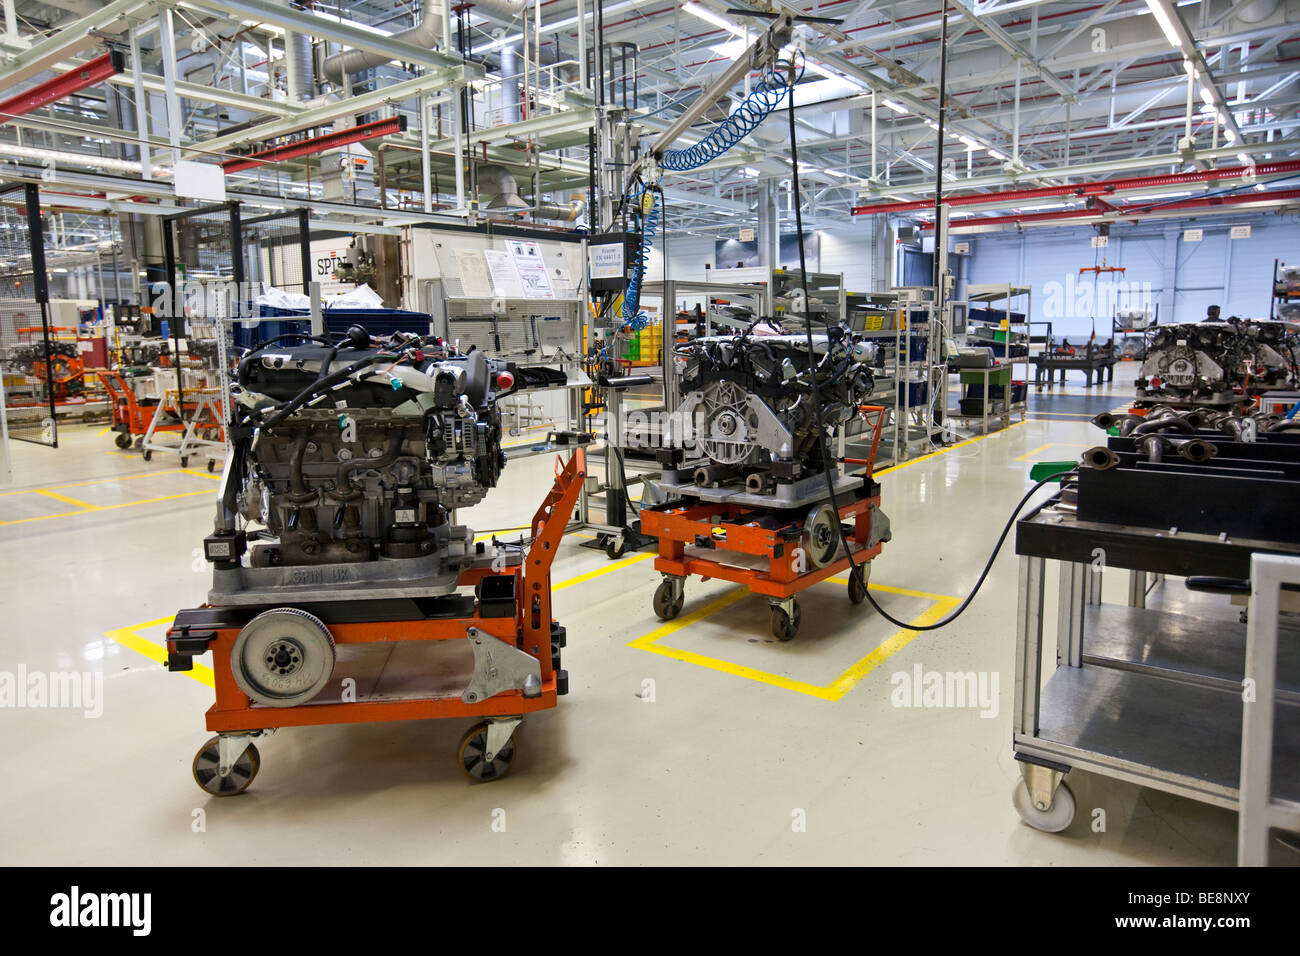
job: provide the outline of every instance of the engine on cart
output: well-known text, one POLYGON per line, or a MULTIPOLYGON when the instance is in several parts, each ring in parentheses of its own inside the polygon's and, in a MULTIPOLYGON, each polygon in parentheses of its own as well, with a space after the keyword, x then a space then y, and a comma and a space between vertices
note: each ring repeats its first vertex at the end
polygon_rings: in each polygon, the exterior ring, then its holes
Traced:
POLYGON ((1289 387, 1295 383, 1300 352, 1300 333, 1285 322, 1230 319, 1225 322, 1206 322, 1158 327, 1152 339, 1137 382, 1139 398, 1207 404, 1229 403, 1249 392, 1289 387))
POLYGON ((685 457, 708 458, 689 475, 696 486, 715 487, 739 483, 751 494, 775 494, 783 487, 821 477, 827 458, 823 446, 832 431, 855 418, 875 386, 871 366, 875 351, 868 343, 854 341, 846 329, 832 326, 829 334, 814 334, 810 353, 806 334, 745 334, 697 338, 676 350, 682 399, 679 410, 683 424, 680 446, 685 457))
MULTIPOLYGON (((466 558, 472 541, 467 528, 451 526, 451 512, 480 501, 497 480, 505 461, 497 399, 521 387, 525 376, 548 375, 547 369, 522 370, 476 351, 458 355, 442 340, 408 335, 375 342, 363 329, 353 328, 344 342, 273 345, 253 350, 241 360, 232 393, 235 409, 226 501, 230 512, 241 514, 248 528, 248 568, 224 561, 225 572, 236 571, 239 581, 222 580, 223 564, 218 561, 217 590, 281 588, 293 583, 394 584, 409 578, 433 586, 440 578, 454 579, 455 558, 466 558), (248 569, 376 564, 383 567, 328 575, 256 578, 248 569), (403 572, 401 559, 427 559, 403 572)), ((226 557, 220 543, 230 541, 230 528, 209 537, 209 557, 226 557)))

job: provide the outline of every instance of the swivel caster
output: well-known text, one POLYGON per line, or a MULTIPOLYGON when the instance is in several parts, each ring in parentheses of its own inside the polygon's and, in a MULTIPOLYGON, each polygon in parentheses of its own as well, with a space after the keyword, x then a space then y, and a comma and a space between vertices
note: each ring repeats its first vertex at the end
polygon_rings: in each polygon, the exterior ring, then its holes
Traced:
POLYGON ((656 589, 653 599, 653 611, 660 620, 671 620, 680 615, 684 605, 684 585, 681 578, 666 577, 656 589))
POLYGON ((605 552, 610 560, 617 560, 623 557, 626 553, 626 542, 622 535, 620 534, 608 538, 605 545, 605 552))
POLYGON ((800 608, 797 602, 792 600, 788 611, 779 604, 771 604, 771 633, 782 642, 787 642, 793 639, 798 632, 801 620, 800 608))
POLYGON ((1017 812, 1025 823, 1039 831, 1056 833, 1066 830, 1073 821, 1076 810, 1076 803, 1073 793, 1067 784, 1062 781, 1058 785, 1047 806, 1037 806, 1030 794, 1026 781, 1022 778, 1017 784, 1013 792, 1013 803, 1017 812))
POLYGON ((215 459, 209 459, 207 463, 207 471, 210 473, 214 473, 216 463, 215 459))
POLYGON ((195 781, 205 792, 218 797, 234 796, 244 792, 251 784, 260 769, 260 754, 247 735, 220 735, 212 738, 197 752, 192 764, 192 771, 195 781), (227 759, 231 761, 225 775, 221 774, 223 740, 227 751, 227 759), (242 747, 241 751, 231 759, 231 752, 242 747))
POLYGON ((867 584, 870 573, 870 563, 866 562, 853 568, 850 573, 847 587, 849 600, 853 605, 861 604, 867 596, 867 584))
POLYGON ((187 468, 189 460, 187 456, 182 456, 180 459, 180 464, 181 468, 187 468))
POLYGON ((462 738, 458 750, 458 761, 464 773, 473 780, 485 782, 498 779, 507 773, 515 758, 516 748, 511 735, 521 719, 483 722, 471 727, 462 738))
POLYGON ((117 448, 122 449, 128 449, 131 445, 131 438, 129 434, 120 432, 115 435, 115 443, 117 448))
POLYGON ((151 460, 152 456, 152 450, 148 449, 143 449, 142 456, 143 460, 147 462, 151 460))

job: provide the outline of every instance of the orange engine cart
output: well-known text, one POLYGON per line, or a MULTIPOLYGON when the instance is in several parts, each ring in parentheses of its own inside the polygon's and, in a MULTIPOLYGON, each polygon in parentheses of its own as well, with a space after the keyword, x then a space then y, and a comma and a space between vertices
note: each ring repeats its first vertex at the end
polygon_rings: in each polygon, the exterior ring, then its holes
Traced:
POLYGON ((98 377, 108 397, 112 416, 111 430, 116 433, 115 440, 117 447, 124 449, 129 448, 133 442, 139 444, 148 428, 154 408, 142 405, 135 391, 120 371, 110 369, 92 368, 85 371, 98 377))
POLYGON ((196 783, 213 796, 229 796, 245 791, 261 766, 253 740, 283 727, 461 717, 478 720, 461 739, 457 758, 463 771, 474 780, 492 780, 506 774, 515 756, 514 732, 526 714, 554 707, 568 688, 568 675, 559 665, 566 632, 551 616, 550 567, 585 478, 584 451, 576 449, 566 465, 557 465, 554 485, 532 519, 533 538, 527 547, 478 543, 461 567, 456 590, 439 596, 408 598, 347 598, 348 584, 316 578, 310 566, 291 568, 295 579, 341 599, 278 604, 206 606, 179 612, 167 635, 168 669, 192 670, 194 656, 211 650, 216 700, 206 716, 207 730, 217 733, 197 754, 192 765, 196 783), (286 705, 267 706, 268 695, 286 705))
POLYGON ((653 597, 653 608, 659 619, 672 620, 683 611, 685 579, 691 575, 733 581, 769 598, 772 635, 786 642, 797 634, 801 618, 797 595, 805 589, 853 566, 848 585, 848 598, 856 605, 865 599, 870 563, 890 538, 889 520, 880 509, 880 485, 871 477, 886 409, 880 406, 863 406, 860 410, 871 431, 868 457, 840 459, 844 465, 861 466, 860 484, 837 492, 838 516, 828 498, 795 509, 703 500, 687 497, 656 506, 645 506, 641 512, 642 531, 659 539, 659 553, 654 565, 664 576, 653 597), (836 523, 842 524, 848 553, 843 548, 836 523))

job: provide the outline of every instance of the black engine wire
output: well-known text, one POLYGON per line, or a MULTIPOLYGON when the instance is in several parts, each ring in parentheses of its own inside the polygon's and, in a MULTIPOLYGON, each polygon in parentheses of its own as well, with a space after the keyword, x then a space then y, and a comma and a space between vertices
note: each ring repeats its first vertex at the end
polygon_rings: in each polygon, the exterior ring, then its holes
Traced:
MULTIPOLYGON (((907 623, 892 616, 877 602, 864 581, 862 591, 872 607, 886 620, 895 626, 912 631, 931 631, 947 626, 965 611, 984 583, 1017 517, 1035 493, 1049 483, 1072 473, 1071 469, 1052 474, 1037 482, 1021 499, 1013 510, 973 588, 955 610, 937 622, 921 625, 907 623)), ((809 298, 804 232, 802 224, 794 98, 792 89, 787 101, 787 108, 790 145, 791 175, 802 288, 807 313, 804 321, 810 365, 815 355, 812 333, 812 311, 809 298)), ((834 517, 835 529, 848 558, 851 576, 858 574, 863 565, 856 563, 839 517, 838 497, 835 491, 817 377, 812 375, 812 390, 825 480, 834 517)), ((831 323, 826 319, 828 356, 831 348, 831 323)))

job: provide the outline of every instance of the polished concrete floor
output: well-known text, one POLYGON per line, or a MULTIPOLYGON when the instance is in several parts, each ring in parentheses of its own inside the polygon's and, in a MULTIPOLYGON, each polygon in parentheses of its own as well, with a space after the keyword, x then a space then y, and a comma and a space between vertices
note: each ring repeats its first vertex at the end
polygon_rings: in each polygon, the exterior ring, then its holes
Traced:
MULTIPOLYGON (((209 584, 198 549, 211 521, 215 480, 202 469, 117 451, 98 425, 63 428, 58 450, 12 442, 14 482, 0 491, 0 673, 102 672, 102 714, 27 706, 0 711, 0 862, 48 864, 964 864, 1231 864, 1235 856, 1235 813, 1082 773, 1070 774, 1080 813, 1067 833, 1045 834, 1022 825, 1010 802, 1018 772, 1010 750, 1016 599, 1015 559, 1008 545, 979 597, 955 624, 932 633, 902 632, 847 599, 843 583, 819 584, 802 597, 803 631, 788 645, 770 638, 766 605, 722 582, 688 582, 684 617, 664 627, 650 610, 657 575, 646 553, 611 562, 576 533, 566 538, 554 568, 556 614, 567 627, 571 692, 557 709, 529 717, 517 734, 518 756, 508 777, 489 784, 468 783, 453 759, 466 720, 284 729, 261 743, 262 769, 250 791, 233 799, 208 798, 191 779, 190 760, 207 737, 202 721, 213 692, 189 675, 167 673, 156 660, 169 615, 202 601, 209 584), (894 707, 894 676, 920 669, 997 676, 996 711, 894 707), (1097 807, 1105 810, 1105 832, 1091 828, 1097 807)), ((1037 460, 1071 459, 1101 437, 1073 407, 1054 412, 1037 402, 1028 422, 890 470, 880 478, 895 537, 873 567, 871 586, 889 612, 911 621, 934 619, 967 593, 1037 460)), ((549 481, 553 458, 512 461, 498 490, 463 516, 477 528, 508 528, 527 520, 549 481)), ((1079 382, 1065 391, 1107 407, 1123 404, 1123 384, 1085 391, 1079 382)))

